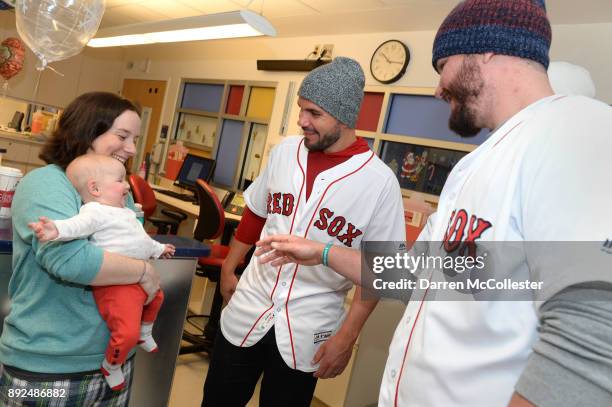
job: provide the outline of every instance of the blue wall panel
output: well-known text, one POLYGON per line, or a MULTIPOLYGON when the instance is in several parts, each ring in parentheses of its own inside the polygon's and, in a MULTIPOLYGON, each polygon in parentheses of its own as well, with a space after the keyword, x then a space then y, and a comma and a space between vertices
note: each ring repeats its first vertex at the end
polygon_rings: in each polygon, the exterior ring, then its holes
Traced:
POLYGON ((239 121, 225 119, 223 122, 216 159, 216 168, 213 178, 213 182, 220 185, 228 187, 233 187, 233 183, 239 157, 241 141, 244 123, 239 121))
POLYGON ((432 96, 419 95, 392 94, 389 106, 389 111, 385 125, 385 133, 404 135, 447 141, 471 144, 481 144, 487 137, 490 131, 484 130, 474 137, 464 138, 459 136, 453 132, 448 128, 448 119, 450 115, 450 107, 447 103, 432 96))
POLYGON ((222 85, 217 85, 193 83, 186 83, 184 89, 183 96, 181 104, 181 108, 187 109, 202 110, 212 112, 218 112, 220 107, 224 86, 222 85))

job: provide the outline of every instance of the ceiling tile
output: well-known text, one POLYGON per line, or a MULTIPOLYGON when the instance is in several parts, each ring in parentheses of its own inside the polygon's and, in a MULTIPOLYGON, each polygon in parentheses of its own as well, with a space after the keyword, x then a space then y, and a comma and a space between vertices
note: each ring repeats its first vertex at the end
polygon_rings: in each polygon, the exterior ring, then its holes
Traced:
POLYGON ((262 0, 252 0, 254 1, 248 0, 230 0, 231 2, 240 7, 245 7, 250 4, 251 5, 256 2, 262 0))
MULTIPOLYGON (((105 27, 135 23, 141 21, 177 18, 207 13, 215 13, 238 10, 247 6, 251 11, 260 12, 263 4, 263 15, 271 20, 281 36, 332 34, 340 34, 364 32, 420 30, 435 30, 446 15, 461 0, 106 0, 106 10, 101 26, 105 27)), ((578 3, 574 0, 547 0, 547 8, 552 24, 573 24, 612 23, 612 0, 582 0, 578 3)))
POLYGON ((106 7, 101 24, 101 27, 107 27, 111 26, 131 24, 140 22, 144 20, 142 20, 130 10, 126 8, 131 6, 129 5, 121 5, 123 6, 106 7))
POLYGON ((303 3, 323 13, 332 12, 347 12, 378 9, 384 6, 380 0, 354 0, 350 1, 342 0, 299 0, 303 3))
POLYGON ((236 3, 229 0, 217 0, 213 1, 207 0, 175 0, 175 3, 180 3, 185 6, 190 7, 202 13, 208 14, 225 12, 234 11, 241 9, 241 6, 236 3))
POLYGON ((106 0, 105 2, 105 6, 107 10, 111 8, 119 6, 123 6, 129 4, 142 2, 144 0, 106 0))
POLYGON ((117 8, 123 13, 135 19, 139 22, 144 22, 162 20, 167 18, 161 15, 157 12, 147 8, 142 4, 131 4, 117 8))
POLYGON ((261 7, 261 0, 255 0, 249 7, 249 9, 258 13, 261 11, 264 16, 268 18, 286 17, 293 16, 305 16, 317 14, 319 10, 315 10, 303 2, 296 0, 265 0, 263 4, 263 10, 261 7))
POLYGON ((159 19, 171 19, 201 15, 202 12, 179 2, 172 2, 172 6, 170 8, 168 0, 148 0, 144 3, 142 3, 142 7, 159 14, 159 19))

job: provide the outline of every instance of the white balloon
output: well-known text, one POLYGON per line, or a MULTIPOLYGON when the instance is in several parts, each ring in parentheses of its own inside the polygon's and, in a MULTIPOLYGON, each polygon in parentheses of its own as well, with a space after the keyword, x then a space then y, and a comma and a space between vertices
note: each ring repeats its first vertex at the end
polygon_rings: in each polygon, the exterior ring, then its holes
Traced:
POLYGON ((592 98, 596 97, 596 88, 589 71, 584 67, 567 62, 561 61, 553 61, 549 64, 548 71, 549 80, 553 90, 556 94, 573 95, 580 95, 592 98))
POLYGON ((40 60, 41 64, 38 69, 44 69, 48 63, 62 60, 78 54, 97 31, 104 12, 104 0, 17 0, 15 8, 17 30, 22 39, 40 60))

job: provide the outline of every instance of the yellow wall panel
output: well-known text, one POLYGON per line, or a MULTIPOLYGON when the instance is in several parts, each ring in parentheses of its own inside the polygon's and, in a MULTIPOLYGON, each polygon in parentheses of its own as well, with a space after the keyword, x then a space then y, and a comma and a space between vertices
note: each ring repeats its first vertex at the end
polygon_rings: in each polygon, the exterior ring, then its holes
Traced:
POLYGON ((275 88, 257 87, 252 87, 251 89, 246 116, 250 118, 258 118, 269 119, 272 112, 275 93, 275 88))

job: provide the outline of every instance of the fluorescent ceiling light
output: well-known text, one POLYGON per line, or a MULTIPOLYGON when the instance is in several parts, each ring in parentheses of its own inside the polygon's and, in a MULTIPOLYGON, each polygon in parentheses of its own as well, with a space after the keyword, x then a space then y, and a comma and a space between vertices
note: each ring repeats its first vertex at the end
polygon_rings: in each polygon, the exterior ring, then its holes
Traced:
POLYGON ((102 29, 97 32, 96 37, 90 40, 87 45, 91 47, 107 47, 172 42, 192 41, 267 35, 276 36, 276 31, 269 21, 260 15, 248 10, 204 15, 177 19, 133 24, 102 29))

